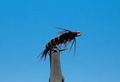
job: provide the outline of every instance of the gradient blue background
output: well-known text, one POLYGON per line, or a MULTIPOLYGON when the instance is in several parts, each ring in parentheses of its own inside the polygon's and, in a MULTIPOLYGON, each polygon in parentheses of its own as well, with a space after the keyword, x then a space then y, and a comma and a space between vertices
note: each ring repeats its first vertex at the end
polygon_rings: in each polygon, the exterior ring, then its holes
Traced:
POLYGON ((68 29, 73 31, 77 31, 79 30, 83 33, 82 36, 77 38, 76 55, 74 58, 73 49, 72 51, 66 50, 66 51, 61 53, 61 64, 63 76, 65 77, 65 82, 120 82, 120 0, 58 0, 4 0, 0 0, 0 82, 48 82, 50 74, 49 57, 47 57, 46 61, 40 61, 36 58, 43 50, 45 45, 53 38, 60 35, 56 34, 59 30, 52 27, 59 27, 68 29))

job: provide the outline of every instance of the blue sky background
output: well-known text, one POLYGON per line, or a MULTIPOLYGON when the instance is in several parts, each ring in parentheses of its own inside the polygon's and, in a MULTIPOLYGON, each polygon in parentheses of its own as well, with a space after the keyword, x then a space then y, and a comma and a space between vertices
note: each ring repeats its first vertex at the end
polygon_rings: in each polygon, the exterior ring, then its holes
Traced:
POLYGON ((59 27, 68 29, 73 31, 77 31, 79 30, 83 33, 81 37, 77 37, 76 56, 73 55, 73 49, 69 54, 69 49, 61 53, 61 64, 63 76, 65 77, 65 82, 120 82, 120 0, 58 0, 4 0, 0 0, 0 82, 48 82, 50 74, 49 57, 47 57, 46 61, 40 61, 36 58, 43 50, 45 45, 53 38, 60 35, 56 34, 59 30, 52 27, 59 27))

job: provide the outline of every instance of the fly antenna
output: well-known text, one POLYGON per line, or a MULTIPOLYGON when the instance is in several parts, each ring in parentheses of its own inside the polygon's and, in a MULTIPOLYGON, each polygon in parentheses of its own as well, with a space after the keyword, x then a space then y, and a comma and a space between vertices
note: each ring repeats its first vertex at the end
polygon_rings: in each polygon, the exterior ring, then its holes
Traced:
POLYGON ((54 27, 54 28, 62 30, 71 32, 72 31, 62 28, 58 27, 54 27))
POLYGON ((63 31, 57 32, 57 34, 61 34, 69 32, 70 32, 72 31, 62 28, 58 27, 54 27, 54 28, 62 30, 63 31))

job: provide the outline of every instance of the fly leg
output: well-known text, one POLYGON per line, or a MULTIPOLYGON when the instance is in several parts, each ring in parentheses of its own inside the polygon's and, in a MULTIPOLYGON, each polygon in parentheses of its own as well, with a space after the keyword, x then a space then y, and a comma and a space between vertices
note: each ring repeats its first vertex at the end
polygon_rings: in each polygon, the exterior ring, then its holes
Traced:
POLYGON ((68 49, 66 48, 67 44, 68 43, 64 43, 64 50, 68 49))
POLYGON ((61 44, 58 45, 59 50, 61 50, 61 44))
POLYGON ((66 47, 67 43, 64 43, 64 49, 60 49, 60 51, 64 51, 68 49, 66 47))

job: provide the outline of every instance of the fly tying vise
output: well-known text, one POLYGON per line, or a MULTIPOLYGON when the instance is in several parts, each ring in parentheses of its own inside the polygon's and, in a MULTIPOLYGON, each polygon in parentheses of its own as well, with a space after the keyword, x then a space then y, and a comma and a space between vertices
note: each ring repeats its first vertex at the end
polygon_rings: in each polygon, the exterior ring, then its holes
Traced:
POLYGON ((45 60, 48 53, 50 56, 50 51, 54 48, 58 48, 60 52, 61 51, 67 50, 66 49, 66 44, 69 42, 73 41, 70 48, 71 49, 74 43, 74 50, 75 52, 76 42, 76 37, 80 36, 83 34, 79 31, 76 32, 72 32, 72 31, 61 28, 55 27, 58 29, 64 30, 62 31, 61 31, 59 36, 53 39, 49 42, 46 44, 45 49, 44 51, 43 49, 43 51, 38 57, 41 55, 41 59, 45 58, 45 60), (63 45, 64 43, 64 49, 60 49, 62 43, 63 45))

